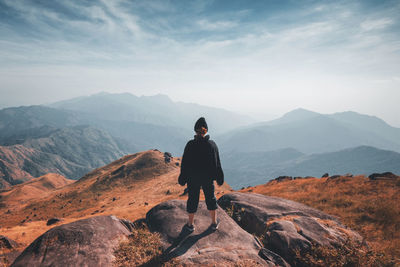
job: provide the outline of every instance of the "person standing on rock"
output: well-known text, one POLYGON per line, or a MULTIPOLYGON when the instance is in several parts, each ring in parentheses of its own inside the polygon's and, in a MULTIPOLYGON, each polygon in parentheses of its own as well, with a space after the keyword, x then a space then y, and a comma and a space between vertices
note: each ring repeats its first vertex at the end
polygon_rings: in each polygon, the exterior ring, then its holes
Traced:
POLYGON ((220 187, 224 182, 224 175, 221 166, 217 144, 210 139, 209 135, 206 135, 208 131, 208 127, 205 119, 202 117, 196 121, 194 128, 196 134, 193 140, 191 140, 187 143, 182 157, 181 170, 178 180, 179 184, 183 186, 187 183, 188 195, 187 206, 188 218, 188 222, 184 227, 190 232, 194 232, 194 215, 197 210, 199 201, 200 191, 201 187, 204 193, 208 211, 209 210, 211 218, 211 230, 218 230, 219 222, 216 215, 217 203, 214 191, 214 184, 213 182, 215 179, 220 187))

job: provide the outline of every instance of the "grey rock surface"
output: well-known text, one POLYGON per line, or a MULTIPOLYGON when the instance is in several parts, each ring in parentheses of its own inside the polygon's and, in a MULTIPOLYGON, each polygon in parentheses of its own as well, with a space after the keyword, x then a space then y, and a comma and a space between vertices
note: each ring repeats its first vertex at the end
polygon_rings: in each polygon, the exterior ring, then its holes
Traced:
POLYGON ((334 247, 342 244, 349 239, 356 242, 363 242, 360 235, 340 223, 337 218, 326 214, 318 210, 296 202, 280 198, 251 193, 246 193, 234 192, 223 196, 218 200, 218 204, 230 213, 235 221, 244 229, 248 232, 262 237, 263 242, 266 248, 278 254, 290 264, 296 265, 296 249, 302 253, 308 252, 312 245, 316 245, 334 247))
POLYGON ((18 246, 17 242, 16 242, 13 240, 5 236, 1 235, 0 236, 0 249, 12 249, 17 247, 18 246))
POLYGON ((262 248, 261 244, 250 234, 245 231, 219 207, 217 213, 220 223, 218 230, 213 232, 209 227, 211 222, 205 203, 201 201, 199 204, 199 208, 195 216, 195 231, 191 234, 185 231, 183 227, 187 221, 186 203, 181 200, 172 200, 162 203, 156 206, 149 211, 146 216, 146 221, 151 231, 155 231, 161 233, 161 239, 163 244, 164 256, 168 259, 175 258, 182 266, 204 266, 231 266, 238 263, 247 264, 246 266, 289 266, 280 256, 273 252, 262 248))
POLYGON ((114 259, 113 253, 114 249, 122 239, 131 234, 124 222, 113 216, 97 216, 54 227, 39 237, 26 248, 15 260, 11 266, 31 266, 29 267, 41 266, 111 266, 114 259))

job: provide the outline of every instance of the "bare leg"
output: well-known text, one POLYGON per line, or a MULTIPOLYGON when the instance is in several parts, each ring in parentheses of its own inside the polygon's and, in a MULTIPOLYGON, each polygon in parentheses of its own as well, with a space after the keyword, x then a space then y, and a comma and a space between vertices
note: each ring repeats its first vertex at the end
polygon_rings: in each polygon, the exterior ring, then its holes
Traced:
POLYGON ((196 213, 188 213, 189 217, 189 221, 188 224, 189 226, 193 225, 194 221, 194 214, 196 213))
POLYGON ((212 222, 212 224, 216 224, 216 210, 209 210, 212 222))

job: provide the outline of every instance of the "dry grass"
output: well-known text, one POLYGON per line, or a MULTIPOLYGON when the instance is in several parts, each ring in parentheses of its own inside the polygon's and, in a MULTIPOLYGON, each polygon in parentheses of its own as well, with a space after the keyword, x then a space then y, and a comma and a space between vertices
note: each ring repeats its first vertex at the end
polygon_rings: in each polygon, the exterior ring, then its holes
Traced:
MULTIPOLYGON (((173 158, 170 164, 165 164, 163 153, 154 151, 149 151, 127 156, 108 165, 93 171, 80 181, 58 188, 53 189, 47 192, 42 191, 37 194, 32 193, 21 201, 20 194, 13 194, 9 191, 0 193, 0 231, 0 235, 5 235, 21 244, 18 250, 22 250, 39 236, 56 225, 46 226, 48 218, 56 217, 63 218, 62 222, 57 225, 72 222, 77 220, 100 215, 113 215, 133 221, 144 217, 148 210, 161 202, 173 199, 187 199, 187 195, 182 196, 184 188, 177 183, 180 167, 176 165, 180 163, 180 158, 173 158), (155 163, 149 166, 142 166, 148 161, 155 163), (141 168, 145 168, 141 174, 141 168), (127 167, 122 169, 123 164, 127 167)), ((216 187, 216 196, 218 197, 231 190, 226 184, 221 187, 216 187)), ((14 188, 20 189, 31 185, 30 181, 14 188)), ((205 199, 202 193, 201 199, 205 199)))
POLYGON ((139 228, 134 230, 131 236, 128 237, 128 240, 122 241, 116 249, 115 248, 114 254, 115 258, 114 265, 119 267, 132 266, 162 266, 162 261, 161 257, 162 255, 162 251, 160 237, 158 233, 152 233, 147 229, 143 228, 139 228))
POLYGON ((251 190, 256 193, 280 197, 296 201, 318 209, 335 216, 339 217, 342 222, 351 228, 359 232, 366 240, 373 251, 378 254, 387 255, 384 257, 391 258, 400 264, 400 186, 399 181, 393 180, 382 180, 372 181, 368 178, 363 176, 356 176, 352 178, 348 177, 343 177, 335 179, 321 178, 315 178, 278 182, 274 181, 266 184, 242 190, 244 192, 251 190))
POLYGON ((369 249, 365 249, 363 245, 354 243, 348 242, 339 247, 333 248, 312 245, 311 251, 303 256, 299 251, 296 251, 296 259, 301 266, 318 267, 323 267, 328 266, 332 267, 355 266, 359 267, 370 266, 376 266, 389 267, 396 266, 396 263, 390 259, 385 255, 369 249))

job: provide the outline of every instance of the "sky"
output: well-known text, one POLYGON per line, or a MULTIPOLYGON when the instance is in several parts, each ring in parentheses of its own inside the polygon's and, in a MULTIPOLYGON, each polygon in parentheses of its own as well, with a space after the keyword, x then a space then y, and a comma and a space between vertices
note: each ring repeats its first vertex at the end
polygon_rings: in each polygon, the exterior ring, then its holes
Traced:
POLYGON ((400 127, 400 1, 350 1, 310 1, 292 0, 238 1, 234 0, 220 1, 205 0, 195 1, 130 1, 114 0, 48 1, 0 0, 0 107, 41 104, 104 91, 112 93, 128 92, 138 95, 166 94, 175 101, 193 102, 253 115, 265 120, 300 107, 323 113, 332 113, 350 110, 380 117, 393 126, 400 127))

